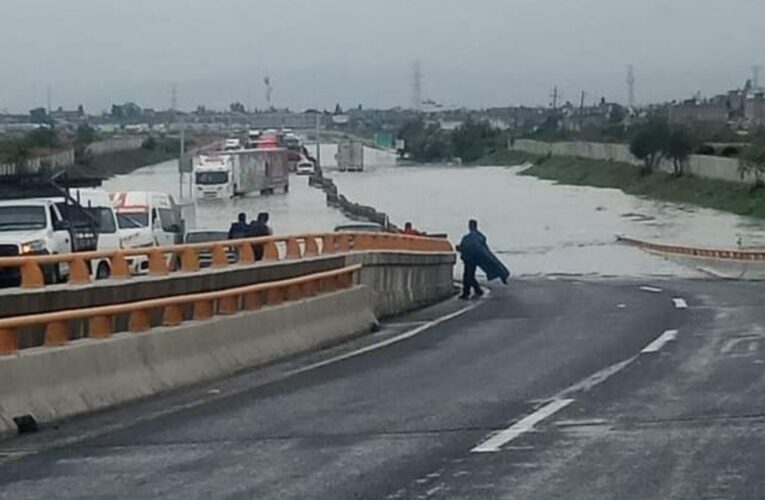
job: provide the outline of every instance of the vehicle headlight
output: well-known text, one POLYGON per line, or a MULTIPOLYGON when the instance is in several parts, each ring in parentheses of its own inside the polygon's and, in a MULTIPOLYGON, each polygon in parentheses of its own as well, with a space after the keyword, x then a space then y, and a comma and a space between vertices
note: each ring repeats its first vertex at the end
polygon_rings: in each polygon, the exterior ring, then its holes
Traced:
POLYGON ((27 242, 20 245, 20 255, 29 254, 40 253, 46 249, 46 245, 44 240, 32 240, 34 241, 27 242))

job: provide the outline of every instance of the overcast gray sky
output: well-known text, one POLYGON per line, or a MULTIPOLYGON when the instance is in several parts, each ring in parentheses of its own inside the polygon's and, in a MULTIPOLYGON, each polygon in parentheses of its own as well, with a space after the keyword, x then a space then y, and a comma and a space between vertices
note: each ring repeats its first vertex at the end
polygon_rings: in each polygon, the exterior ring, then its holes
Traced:
POLYGON ((560 85, 564 100, 577 100, 582 89, 593 99, 603 96, 616 101, 626 101, 626 65, 635 66, 638 102, 683 98, 698 91, 711 94, 741 85, 751 74, 751 65, 765 63, 765 0, 133 0, 1 0, 0 11, 0 109, 23 111, 46 102, 46 86, 51 85, 54 105, 70 108, 82 102, 90 112, 105 109, 113 102, 133 100, 145 106, 168 107, 171 81, 178 81, 180 106, 187 109, 203 103, 220 109, 236 99, 260 107, 266 106, 262 77, 268 72, 274 83, 273 104, 298 109, 315 106, 330 107, 337 101, 347 106, 389 107, 411 103, 412 61, 422 60, 424 96, 449 104, 476 107, 547 103, 553 85, 560 85))

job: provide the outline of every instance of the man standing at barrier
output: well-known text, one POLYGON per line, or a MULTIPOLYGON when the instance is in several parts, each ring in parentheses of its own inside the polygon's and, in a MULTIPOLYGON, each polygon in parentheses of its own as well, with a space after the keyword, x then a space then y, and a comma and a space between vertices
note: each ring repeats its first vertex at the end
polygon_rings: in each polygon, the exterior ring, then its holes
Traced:
POLYGON ((246 213, 242 212, 238 214, 238 218, 236 222, 232 223, 230 229, 228 233, 228 239, 240 239, 248 237, 249 229, 247 222, 247 218, 246 213))
MULTIPOLYGON (((248 228, 248 237, 256 238, 257 237, 263 237, 272 235, 272 229, 268 226, 269 214, 266 212, 262 212, 258 214, 257 219, 250 224, 248 228)), ((256 260, 262 260, 264 253, 264 246, 259 244, 257 245, 253 245, 253 252, 254 250, 256 260)))
POLYGON ((492 253, 488 246, 486 237, 478 229, 478 221, 471 219, 468 224, 469 233, 463 237, 457 248, 461 255, 464 264, 463 285, 463 292, 460 299, 468 299, 473 289, 476 297, 481 297, 484 293, 477 280, 475 274, 478 266, 486 273, 488 281, 499 278, 506 284, 509 276, 509 272, 502 262, 492 253))

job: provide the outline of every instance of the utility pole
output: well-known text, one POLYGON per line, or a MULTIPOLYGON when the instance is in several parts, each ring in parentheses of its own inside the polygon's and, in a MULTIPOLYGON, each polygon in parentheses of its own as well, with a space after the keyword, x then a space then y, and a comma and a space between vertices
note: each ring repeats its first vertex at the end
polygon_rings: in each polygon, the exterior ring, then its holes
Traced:
POLYGON ((320 137, 321 113, 317 112, 316 115, 316 169, 320 171, 321 165, 321 155, 320 148, 321 144, 320 137))
POLYGON ((580 132, 583 128, 584 120, 584 105, 586 93, 582 90, 580 96, 579 117, 579 122, 580 132))
POLYGON ((631 110, 635 108, 635 81, 634 69, 632 65, 629 65, 627 72, 628 98, 628 103, 631 110))
POLYGON ((753 76, 752 83, 754 89, 759 89, 759 79, 761 67, 760 65, 753 65, 752 68, 752 72, 753 76))
POLYGON ((46 88, 46 101, 47 105, 46 107, 48 116, 50 116, 52 109, 52 88, 50 84, 48 84, 46 88))

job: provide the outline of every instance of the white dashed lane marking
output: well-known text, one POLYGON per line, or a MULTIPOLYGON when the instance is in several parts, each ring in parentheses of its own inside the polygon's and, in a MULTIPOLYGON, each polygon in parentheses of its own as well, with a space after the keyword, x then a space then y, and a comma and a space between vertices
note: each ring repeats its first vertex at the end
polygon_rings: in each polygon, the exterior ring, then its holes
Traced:
POLYGON ((687 309, 688 305, 686 301, 682 298, 672 298, 673 302, 676 309, 687 309))

